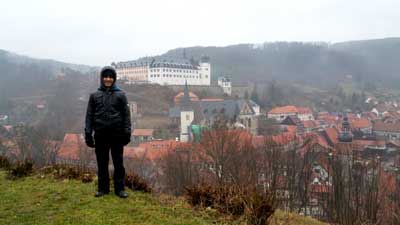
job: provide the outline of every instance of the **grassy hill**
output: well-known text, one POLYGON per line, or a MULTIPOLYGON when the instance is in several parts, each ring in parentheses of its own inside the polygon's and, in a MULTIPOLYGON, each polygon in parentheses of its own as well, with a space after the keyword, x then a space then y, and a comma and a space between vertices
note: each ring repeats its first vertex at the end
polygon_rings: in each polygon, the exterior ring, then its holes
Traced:
MULTIPOLYGON (((158 196, 137 192, 127 191, 130 195, 128 199, 120 199, 112 194, 101 198, 94 198, 95 183, 84 184, 80 181, 74 180, 64 180, 62 181, 40 175, 36 175, 16 180, 10 180, 6 179, 6 173, 0 170, 0 224, 114 224, 175 224, 190 225, 199 224, 203 225, 212 224, 245 224, 241 221, 230 222, 227 218, 220 217, 214 210, 194 210, 186 202, 181 199, 177 199, 172 197, 158 196)), ((283 224, 310 225, 325 225, 313 219, 303 217, 278 211, 271 221, 273 225, 283 224)))

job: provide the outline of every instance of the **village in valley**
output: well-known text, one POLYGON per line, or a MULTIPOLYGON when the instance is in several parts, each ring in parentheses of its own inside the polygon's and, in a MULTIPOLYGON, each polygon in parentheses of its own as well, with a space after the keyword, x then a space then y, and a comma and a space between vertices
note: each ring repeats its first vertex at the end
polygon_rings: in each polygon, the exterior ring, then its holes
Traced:
MULTIPOLYGON (((164 159, 171 156, 171 152, 190 155, 197 151, 206 152, 204 141, 214 138, 203 133, 212 131, 235 132, 235 146, 250 145, 252 150, 273 153, 257 175, 256 184, 277 194, 280 207, 290 210, 297 209, 301 214, 328 221, 332 218, 333 202, 346 202, 351 201, 372 202, 378 213, 378 206, 383 204, 392 205, 394 200, 390 197, 398 191, 396 184, 400 165, 400 105, 395 99, 385 98, 384 100, 372 95, 373 92, 352 95, 357 97, 352 109, 339 106, 336 99, 321 97, 320 101, 311 105, 309 101, 287 104, 283 101, 272 102, 272 88, 278 89, 285 87, 272 81, 264 86, 267 91, 261 91, 263 86, 251 81, 246 83, 236 82, 227 75, 218 75, 213 73, 212 58, 204 56, 197 60, 187 59, 185 52, 183 58, 145 58, 138 60, 110 64, 117 70, 118 84, 127 94, 133 128, 130 143, 124 150, 125 163, 128 170, 133 170, 150 182, 153 186, 161 190, 173 185, 176 194, 181 194, 182 188, 176 188, 177 182, 182 186, 189 182, 186 178, 178 177, 173 181, 163 181, 162 177, 167 173, 164 159), (265 166, 273 168, 274 172, 262 172, 265 166), (295 183, 302 187, 298 190, 293 190, 295 183), (339 188, 344 192, 339 196, 336 192, 339 188), (336 108, 336 110, 328 111, 323 109, 336 108), (365 198, 358 195, 371 194, 365 198)), ((66 132, 60 141, 51 141, 44 144, 53 153, 51 157, 55 164, 84 165, 96 169, 94 151, 84 145, 83 133, 78 131, 83 125, 83 113, 78 120, 71 120, 71 124, 77 124, 72 132, 66 132)), ((9 117, 14 115, 0 115, 1 130, 0 137, 11 155, 23 152, 18 143, 18 131, 25 123, 12 123, 9 117)), ((192 157, 181 169, 185 170, 194 166, 205 173, 219 174, 218 158, 201 158, 192 157)), ((34 113, 39 115, 51 104, 44 99, 28 101, 34 113)), ((87 89, 79 95, 80 112, 85 109, 88 95, 92 90, 87 89)), ((98 74, 94 73, 85 82, 90 83, 89 87, 97 88, 98 74)), ((55 82, 63 82, 66 78, 64 72, 55 78, 55 82)), ((344 82, 351 82, 351 77, 345 75, 344 82)), ((222 152, 229 147, 222 144, 222 152)), ((346 214, 349 209, 344 208, 342 213, 346 214)), ((225 160, 231 159, 225 155, 225 160)))

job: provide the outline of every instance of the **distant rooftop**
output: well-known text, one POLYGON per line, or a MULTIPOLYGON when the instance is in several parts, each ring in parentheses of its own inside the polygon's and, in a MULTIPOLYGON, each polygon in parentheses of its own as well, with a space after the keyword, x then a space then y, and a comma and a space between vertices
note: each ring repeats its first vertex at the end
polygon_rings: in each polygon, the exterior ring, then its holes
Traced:
POLYGON ((198 61, 180 58, 157 58, 157 59, 147 57, 149 58, 143 58, 138 60, 128 61, 115 63, 111 64, 117 68, 129 67, 150 66, 150 68, 154 68, 165 67, 170 68, 191 69, 197 69, 198 65, 198 61))

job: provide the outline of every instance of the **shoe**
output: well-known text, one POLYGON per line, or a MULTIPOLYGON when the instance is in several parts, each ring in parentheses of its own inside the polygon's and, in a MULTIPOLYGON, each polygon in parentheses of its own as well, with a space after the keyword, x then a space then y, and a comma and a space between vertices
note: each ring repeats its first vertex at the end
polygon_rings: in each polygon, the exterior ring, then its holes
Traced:
POLYGON ((128 195, 125 191, 121 191, 117 193, 115 193, 118 197, 123 198, 127 198, 128 196, 128 195))
POLYGON ((98 191, 95 193, 95 197, 101 197, 108 194, 109 192, 98 191))

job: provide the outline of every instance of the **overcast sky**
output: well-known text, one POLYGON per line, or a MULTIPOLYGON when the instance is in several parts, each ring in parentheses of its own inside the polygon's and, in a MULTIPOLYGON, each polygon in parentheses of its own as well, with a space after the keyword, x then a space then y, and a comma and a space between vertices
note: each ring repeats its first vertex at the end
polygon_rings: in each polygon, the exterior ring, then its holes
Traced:
POLYGON ((249 0, 242 1, 232 0, 145 0, 141 1, 115 0, 111 1, 91 0, 1 0, 0 27, 0 49, 39 58, 49 58, 67 62, 100 66, 116 61, 132 60, 144 56, 158 55, 176 47, 205 46, 223 46, 242 43, 257 43, 279 41, 320 41, 333 42, 390 37, 400 37, 400 0, 249 0))

